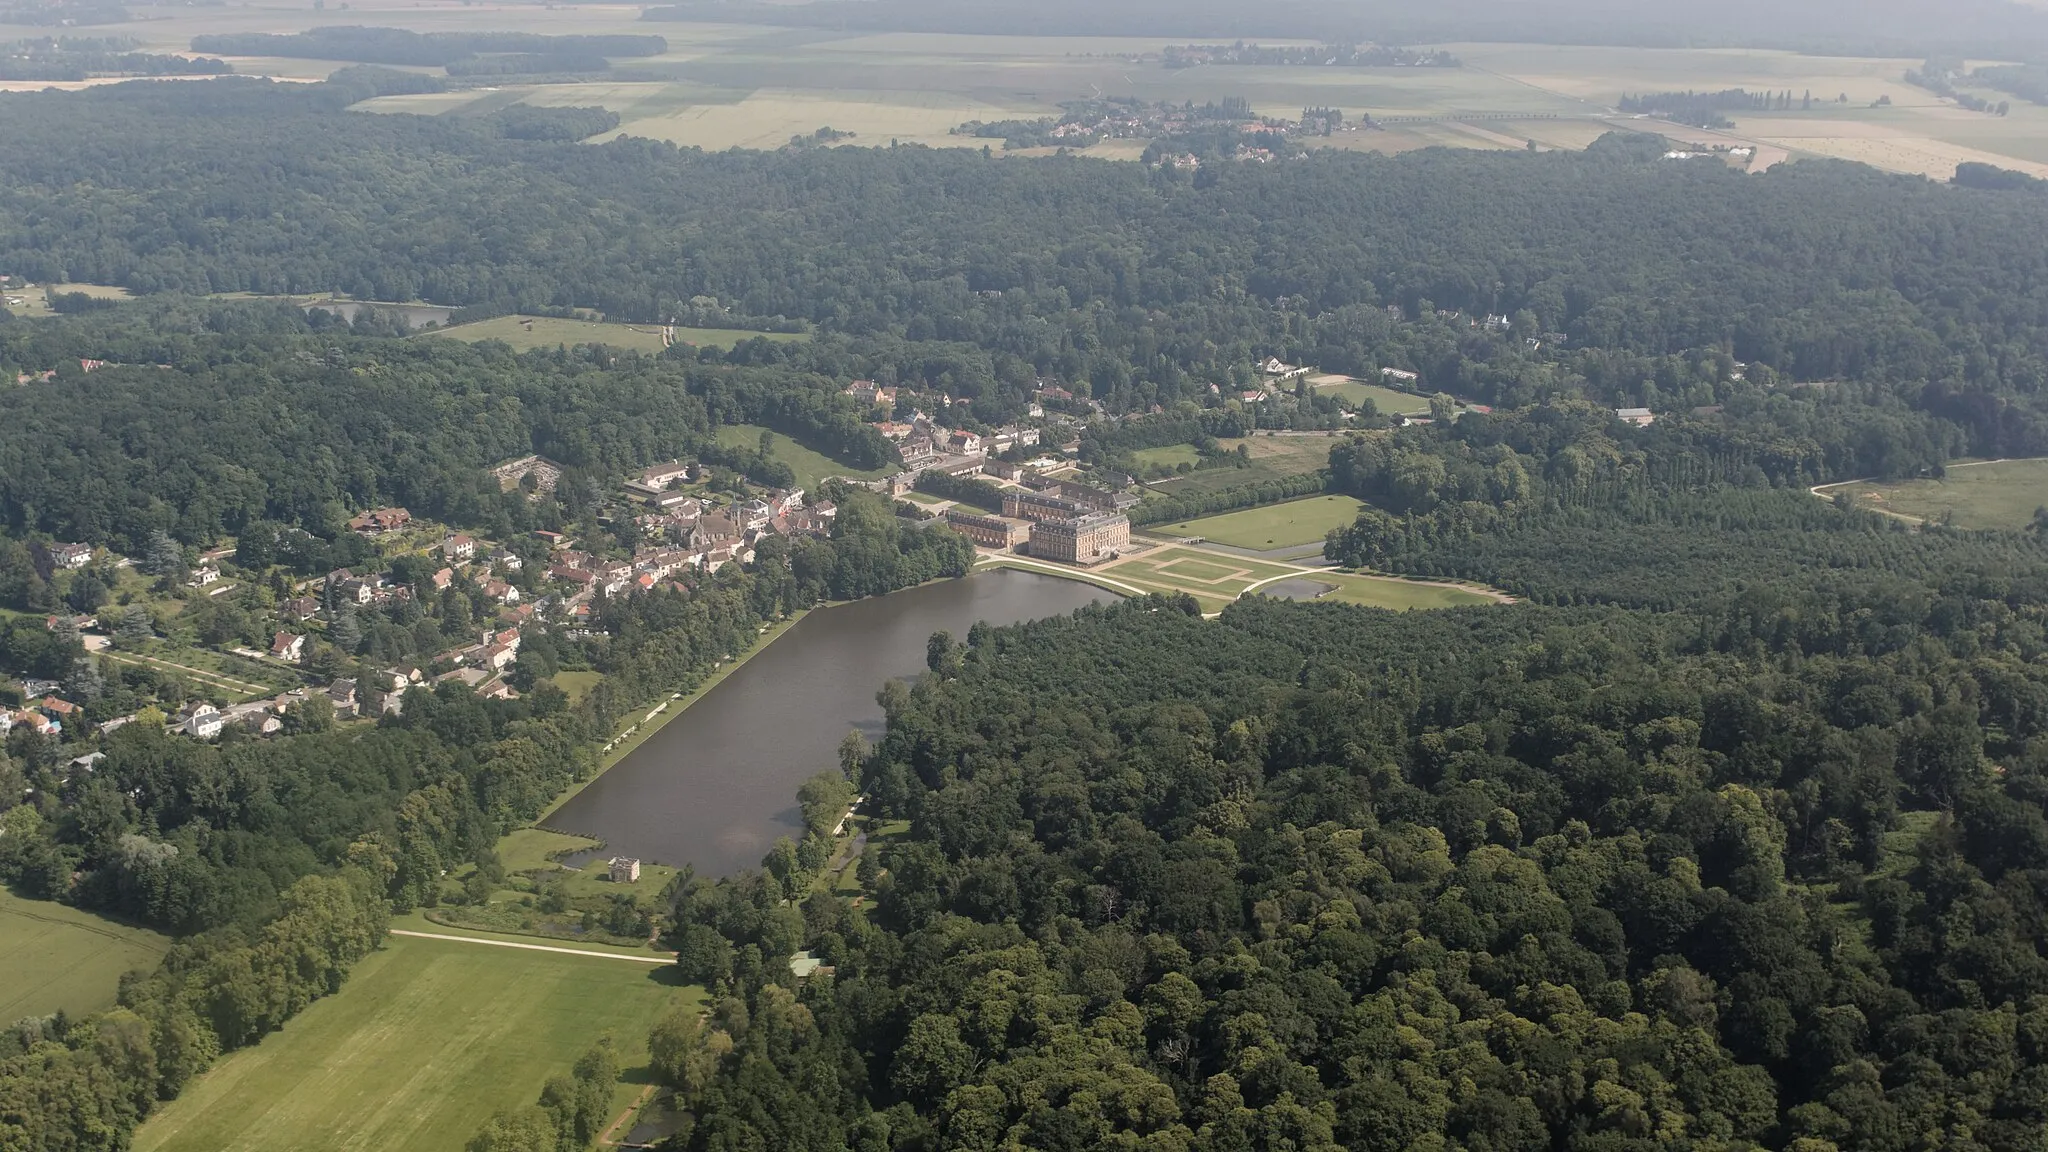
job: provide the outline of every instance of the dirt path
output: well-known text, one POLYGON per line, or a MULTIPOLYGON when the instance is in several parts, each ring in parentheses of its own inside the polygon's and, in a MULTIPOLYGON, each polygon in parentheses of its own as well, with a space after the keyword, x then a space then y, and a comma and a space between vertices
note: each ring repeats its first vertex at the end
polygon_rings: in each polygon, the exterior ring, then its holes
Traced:
POLYGON ((620 1129, 626 1125, 637 1112, 647 1104, 657 1091, 657 1086, 650 1084, 645 1087, 639 1095, 604 1131, 597 1141, 602 1146, 616 1146, 621 1142, 616 1138, 620 1129))
POLYGON ((643 957, 597 952, 579 949, 422 932, 400 929, 389 929, 390 935, 563 954, 644 964, 663 965, 674 962, 674 955, 643 957))

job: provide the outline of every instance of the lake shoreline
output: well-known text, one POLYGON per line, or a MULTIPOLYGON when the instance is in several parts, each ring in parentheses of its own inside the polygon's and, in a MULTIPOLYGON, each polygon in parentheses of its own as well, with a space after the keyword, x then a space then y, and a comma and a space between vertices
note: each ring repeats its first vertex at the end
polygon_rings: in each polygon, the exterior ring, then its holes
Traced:
POLYGON ((712 671, 693 689, 678 698, 674 695, 653 707, 666 706, 660 715, 634 723, 628 722, 621 731, 633 731, 630 737, 614 734, 609 749, 601 754, 598 768, 586 778, 575 782, 558 794, 529 826, 602 843, 601 838, 546 827, 546 822, 580 792, 592 784, 741 667, 790 631, 814 609, 801 609, 786 619, 769 625, 743 653, 712 671))

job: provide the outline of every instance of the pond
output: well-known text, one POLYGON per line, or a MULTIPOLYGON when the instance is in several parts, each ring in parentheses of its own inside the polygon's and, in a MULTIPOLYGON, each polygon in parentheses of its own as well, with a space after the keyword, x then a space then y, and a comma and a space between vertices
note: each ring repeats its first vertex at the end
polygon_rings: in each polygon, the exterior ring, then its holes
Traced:
POLYGON ((977 620, 999 625, 1063 615, 1092 603, 1115 600, 1117 595, 1089 584, 1006 568, 812 612, 559 809, 545 822, 549 828, 604 839, 608 853, 679 866, 693 865, 701 875, 722 875, 757 865, 778 836, 797 834, 800 822, 794 794, 804 779, 836 765, 838 744, 851 729, 878 740, 884 724, 876 693, 888 677, 912 678, 924 671, 929 635, 942 629, 961 639, 977 620))
POLYGON ((455 310, 451 307, 425 304, 349 301, 326 299, 300 305, 309 313, 316 309, 326 311, 352 323, 363 308, 371 308, 384 313, 397 313, 409 329, 421 329, 430 323, 445 326, 455 310))

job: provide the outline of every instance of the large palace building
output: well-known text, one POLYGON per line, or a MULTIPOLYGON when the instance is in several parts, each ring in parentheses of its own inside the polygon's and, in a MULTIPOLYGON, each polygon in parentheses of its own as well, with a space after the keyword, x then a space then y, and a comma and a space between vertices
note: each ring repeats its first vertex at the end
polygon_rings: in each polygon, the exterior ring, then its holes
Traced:
POLYGON ((1130 541, 1130 523, 1126 516, 1092 511, 1087 514, 1058 519, 1043 519, 1030 527, 1030 551, 1032 557, 1084 565, 1111 558, 1128 548, 1130 541))

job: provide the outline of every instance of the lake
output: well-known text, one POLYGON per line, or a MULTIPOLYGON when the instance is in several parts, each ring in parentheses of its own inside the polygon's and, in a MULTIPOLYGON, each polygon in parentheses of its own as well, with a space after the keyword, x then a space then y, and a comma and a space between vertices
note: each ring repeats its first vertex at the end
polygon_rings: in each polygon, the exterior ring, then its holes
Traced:
POLYGON ((545 820, 548 828, 604 839, 606 852, 679 866, 689 864, 705 875, 722 875, 757 865, 778 836, 796 834, 801 824, 794 794, 804 779, 837 765, 837 745, 851 729, 878 740, 885 721, 876 695, 887 678, 912 678, 924 671, 928 638, 942 629, 961 639, 979 619, 1000 625, 1064 615, 1089 604, 1118 599, 1114 593, 1076 581, 1005 568, 812 612, 545 820))
POLYGON ((324 310, 352 323, 363 308, 372 308, 384 313, 397 313, 409 329, 420 329, 431 323, 446 326, 455 310, 451 307, 425 304, 335 300, 325 299, 302 304, 301 307, 309 313, 316 309, 324 310))

